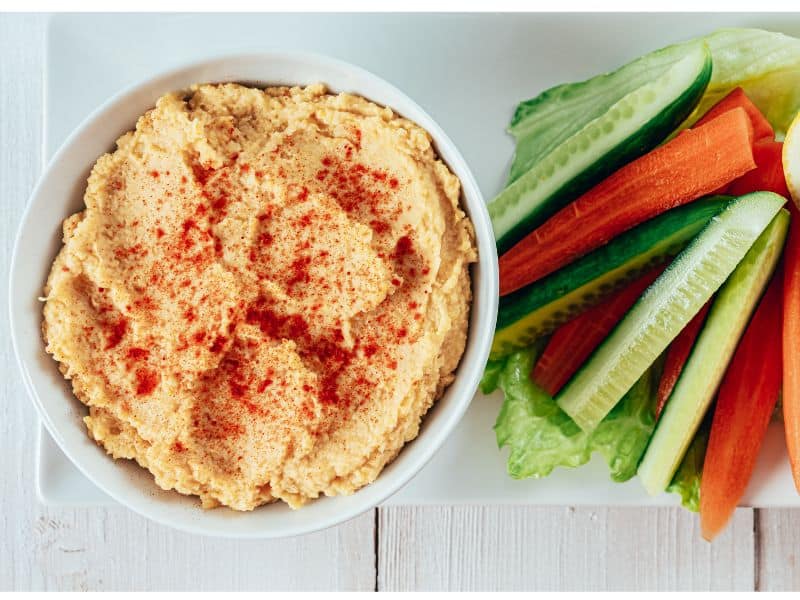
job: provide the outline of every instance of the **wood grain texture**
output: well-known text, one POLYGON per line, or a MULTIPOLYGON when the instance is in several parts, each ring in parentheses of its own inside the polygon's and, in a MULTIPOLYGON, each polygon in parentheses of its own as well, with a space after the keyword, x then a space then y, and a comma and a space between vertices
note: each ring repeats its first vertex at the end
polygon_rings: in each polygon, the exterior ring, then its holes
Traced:
POLYGON ((753 512, 748 509, 739 509, 730 528, 712 545, 701 540, 696 517, 679 508, 604 508, 590 509, 496 506, 461 506, 457 507, 400 507, 379 509, 378 589, 386 590, 752 590, 754 586, 753 512))
POLYGON ((0 589, 31 589, 35 584, 33 519, 36 508, 33 469, 33 451, 35 447, 35 415, 17 372, 8 332, 7 280, 9 264, 16 228, 30 192, 40 171, 43 23, 42 17, 0 15, 0 151, 0 178, 4 197, 0 205, 0 277, 2 292, 0 296, 0 363, 4 369, 0 378, 0 463, 3 471, 0 480, 0 495, 3 509, 0 513, 0 589))
POLYGON ((42 76, 45 17, 39 16, 0 15, 0 178, 4 195, 0 207, 0 251, 2 291, 0 298, 0 364, 4 370, 0 379, 0 507, 0 590, 146 590, 247 590, 251 589, 304 590, 373 590, 376 578, 374 561, 375 519, 374 511, 333 529, 288 540, 264 541, 234 541, 205 538, 184 534, 150 522, 123 508, 55 508, 38 505, 33 478, 36 418, 17 372, 8 333, 6 284, 13 239, 27 199, 41 171, 42 76))
POLYGON ((264 541, 221 540, 180 533, 150 522, 123 508, 95 509, 38 511, 32 528, 35 540, 34 575, 33 588, 64 590, 342 590, 366 591, 374 589, 374 515, 370 512, 344 525, 313 534, 284 540, 264 541))
POLYGON ((792 509, 756 510, 756 530, 757 534, 756 545, 758 551, 756 567, 757 589, 765 591, 800 591, 800 569, 797 562, 800 557, 800 527, 797 522, 800 517, 799 511, 792 509))

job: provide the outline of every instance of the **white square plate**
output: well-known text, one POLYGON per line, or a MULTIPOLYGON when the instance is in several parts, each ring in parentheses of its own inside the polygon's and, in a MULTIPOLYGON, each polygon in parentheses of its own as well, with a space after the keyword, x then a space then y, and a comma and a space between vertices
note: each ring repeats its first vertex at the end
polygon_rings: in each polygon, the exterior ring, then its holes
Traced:
MULTIPOLYGON (((45 72, 45 156, 50 157, 65 138, 92 110, 116 92, 155 73, 186 62, 240 50, 301 50, 326 54, 362 66, 399 87, 421 105, 449 135, 468 162, 486 199, 494 196, 501 187, 514 148, 504 130, 516 103, 560 82, 578 80, 615 67, 647 51, 724 26, 762 27, 800 36, 800 16, 639 14, 619 15, 306 15, 57 15, 48 27, 45 72)), ((487 397, 479 394, 454 434, 421 473, 387 502, 391 504, 513 503, 573 505, 674 505, 678 498, 671 494, 649 499, 636 479, 623 484, 611 483, 602 460, 596 459, 581 469, 559 469, 544 480, 513 481, 505 473, 506 453, 497 450, 492 427, 503 398, 497 393, 487 397)), ((40 496, 46 504, 105 504, 113 502, 74 468, 41 427, 36 470, 40 496)), ((742 502, 744 506, 800 506, 791 478, 780 424, 772 424, 760 456, 755 476, 742 502)))

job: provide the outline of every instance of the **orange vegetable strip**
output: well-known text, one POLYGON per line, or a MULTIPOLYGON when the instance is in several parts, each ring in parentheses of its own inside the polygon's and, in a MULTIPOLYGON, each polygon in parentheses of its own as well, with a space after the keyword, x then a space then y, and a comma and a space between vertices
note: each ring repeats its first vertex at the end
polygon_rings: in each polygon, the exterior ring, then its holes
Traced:
POLYGON ((689 130, 658 148, 623 167, 560 211, 522 240, 500 258, 500 295, 506 295, 549 274, 634 226, 661 213, 705 195, 756 167, 752 151, 752 126, 743 108, 735 108, 695 129, 689 130))
POLYGON ((711 302, 709 300, 680 333, 669 346, 657 392, 657 400, 655 412, 655 417, 659 417, 676 383, 689 356, 707 315, 711 302))
POLYGON ((800 213, 793 203, 787 203, 792 215, 788 237, 784 252, 783 325, 783 395, 782 400, 786 442, 796 488, 800 493, 800 213))
POLYGON ((753 126, 753 137, 754 141, 759 141, 765 139, 771 140, 774 139, 774 130, 763 114, 747 96, 742 88, 737 87, 708 110, 692 127, 697 127, 702 125, 722 114, 735 108, 740 107, 746 111, 750 119, 753 126))
POLYGON ((589 309, 562 326, 553 334, 540 358, 537 362, 531 375, 534 382, 550 394, 554 396, 572 376, 648 287, 664 269, 665 264, 647 272, 599 304, 589 309))
POLYGON ((749 482, 781 388, 782 362, 781 339, 781 310, 782 278, 779 272, 772 280, 736 350, 720 387, 708 442, 700 487, 700 520, 702 536, 710 541, 722 531, 730 519, 749 482))

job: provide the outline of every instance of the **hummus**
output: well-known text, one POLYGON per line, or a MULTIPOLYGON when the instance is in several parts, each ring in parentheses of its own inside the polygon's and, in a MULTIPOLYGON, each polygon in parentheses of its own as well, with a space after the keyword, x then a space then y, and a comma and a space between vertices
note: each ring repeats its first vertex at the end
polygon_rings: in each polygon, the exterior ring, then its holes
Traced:
POLYGON ((348 494, 373 481, 406 443, 417 435, 422 417, 449 384, 464 349, 470 303, 469 264, 476 259, 471 225, 459 206, 460 182, 434 154, 429 135, 420 127, 358 96, 328 94, 323 86, 258 89, 228 84, 194 86, 188 94, 167 94, 93 167, 85 194, 86 209, 64 221, 64 245, 54 263, 46 286, 43 331, 47 346, 79 400, 90 407, 85 422, 90 436, 115 458, 132 459, 151 471, 160 487, 200 497, 203 505, 248 510, 279 498, 295 508, 320 495, 348 494))

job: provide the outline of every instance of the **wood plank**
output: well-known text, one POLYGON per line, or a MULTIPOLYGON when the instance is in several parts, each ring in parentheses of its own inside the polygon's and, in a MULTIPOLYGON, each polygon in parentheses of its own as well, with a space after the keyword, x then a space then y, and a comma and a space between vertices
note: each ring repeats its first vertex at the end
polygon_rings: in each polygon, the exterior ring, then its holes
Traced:
MULTIPOLYGON (((33 478, 36 416, 18 376, 9 339, 7 318, 0 321, 0 363, 6 371, 0 379, 0 447, 3 467, 0 490, 0 589, 117 590, 320 589, 373 590, 376 578, 374 561, 375 515, 372 511, 346 524, 311 535, 286 540, 266 541, 239 541, 204 538, 181 533, 150 522, 123 508, 57 508, 38 505, 33 478)), ((0 15, 0 129, 4 135, 0 148, 0 180, 3 184, 4 201, 0 203, 0 261, 4 282, 16 228, 41 167, 42 69, 45 18, 41 16, 0 15)), ((6 293, 0 295, 3 315, 7 314, 6 293)))
POLYGON ((45 509, 38 511, 33 528, 35 588, 49 590, 185 590, 207 591, 228 590, 373 590, 375 585, 374 554, 374 513, 369 512, 344 525, 313 534, 282 540, 250 541, 215 539, 181 533, 153 523, 123 508, 96 509, 45 509))
MULTIPOLYGON (((0 180, 3 190, 3 200, 0 204, 0 275, 5 285, 8 275, 8 267, 17 226, 26 203, 40 170, 42 71, 44 20, 41 16, 18 16, 0 15, 0 131, 3 137, 0 146, 0 180)), ((32 564, 33 546, 32 522, 36 504, 34 485, 35 411, 28 399, 18 372, 8 333, 8 318, 0 319, 0 384, 0 452, 2 468, 0 485, 0 589, 30 590, 35 584, 34 568, 32 564)), ((6 288, 4 284, 0 296, 0 313, 8 314, 6 288)))
POLYGON ((754 585, 753 514, 752 509, 739 509, 730 528, 712 546, 701 539, 696 517, 679 508, 559 508, 512 506, 455 506, 451 507, 396 507, 379 509, 378 589, 386 590, 752 590, 754 585))
POLYGON ((797 567, 800 550, 800 528, 798 524, 799 512, 795 509, 762 509, 756 511, 757 536, 756 543, 757 552, 756 563, 756 585, 758 590, 769 591, 800 591, 800 571, 797 567))

